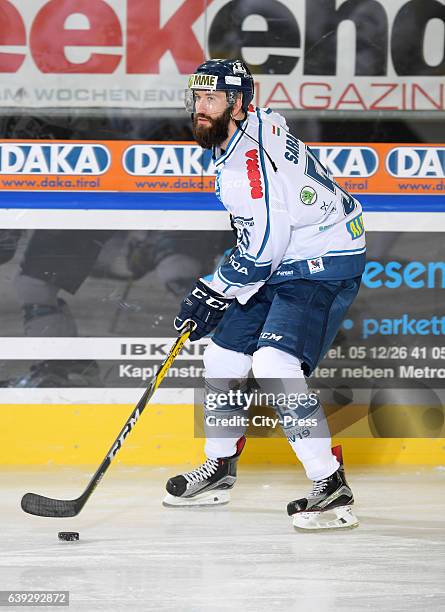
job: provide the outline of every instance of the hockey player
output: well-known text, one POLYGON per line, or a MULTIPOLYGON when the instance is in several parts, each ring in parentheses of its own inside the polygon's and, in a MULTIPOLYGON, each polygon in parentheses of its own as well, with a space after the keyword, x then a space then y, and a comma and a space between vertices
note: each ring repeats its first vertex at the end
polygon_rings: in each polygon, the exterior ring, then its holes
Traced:
POLYGON ((190 78, 186 96, 186 108, 192 115, 195 139, 203 148, 213 148, 216 171, 216 194, 230 214, 238 232, 238 245, 231 257, 218 268, 210 280, 199 279, 191 292, 183 301, 174 325, 179 332, 191 321, 195 327, 189 339, 197 340, 216 330, 204 356, 206 375, 205 425, 207 461, 194 470, 168 480, 165 505, 203 505, 225 503, 236 480, 236 465, 245 443, 243 426, 224 428, 224 416, 245 415, 242 392, 235 401, 224 401, 234 389, 245 390, 249 369, 263 388, 298 398, 297 405, 276 406, 286 436, 314 486, 308 496, 288 503, 288 512, 296 528, 339 528, 356 526, 358 522, 351 509, 353 495, 346 481, 339 447, 332 450, 330 436, 318 398, 309 400, 305 379, 311 374, 330 346, 349 307, 358 292, 365 261, 365 238, 360 204, 336 183, 307 146, 289 132, 284 118, 268 109, 252 108, 251 103, 254 93, 253 79, 245 63, 239 60, 210 60, 202 64, 190 78), (216 407, 208 401, 210 393, 218 399, 216 407), (223 423, 216 428, 209 423, 223 423))
MULTIPOLYGON (((59 295, 62 290, 74 295, 90 273, 103 247, 114 234, 114 230, 34 230, 24 252, 19 271, 14 280, 17 297, 22 307, 24 318, 24 332, 27 337, 74 337, 78 335, 76 321, 66 301, 59 295)), ((23 376, 2 383, 11 387, 65 387, 100 386, 99 365, 93 360, 70 360, 48 360, 36 362, 23 376)))

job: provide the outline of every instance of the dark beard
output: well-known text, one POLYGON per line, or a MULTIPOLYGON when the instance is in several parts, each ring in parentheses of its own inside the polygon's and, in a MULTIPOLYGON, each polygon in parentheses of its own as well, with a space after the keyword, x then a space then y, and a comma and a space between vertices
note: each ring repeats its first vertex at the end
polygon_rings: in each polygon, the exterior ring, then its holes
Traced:
POLYGON ((231 109, 227 108, 221 116, 215 119, 202 114, 193 116, 193 134, 195 139, 202 148, 209 149, 214 146, 218 146, 228 138, 228 131, 231 118, 231 109), (198 117, 205 118, 210 122, 211 126, 201 126, 197 124, 198 117))

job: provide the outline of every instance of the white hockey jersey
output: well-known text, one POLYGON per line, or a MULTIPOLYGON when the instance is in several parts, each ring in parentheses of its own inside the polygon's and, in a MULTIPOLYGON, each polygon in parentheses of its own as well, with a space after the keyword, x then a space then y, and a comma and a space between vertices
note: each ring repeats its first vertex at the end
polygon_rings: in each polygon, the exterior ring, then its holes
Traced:
POLYGON ((215 148, 214 155, 216 170, 216 195, 230 213, 238 234, 237 247, 228 260, 221 264, 210 281, 205 282, 221 293, 237 298, 243 304, 266 282, 273 283, 300 278, 310 278, 314 280, 341 280, 358 276, 363 272, 365 261, 365 234, 360 203, 336 183, 305 144, 289 133, 284 117, 267 109, 256 108, 246 119, 233 136, 224 152, 215 148))

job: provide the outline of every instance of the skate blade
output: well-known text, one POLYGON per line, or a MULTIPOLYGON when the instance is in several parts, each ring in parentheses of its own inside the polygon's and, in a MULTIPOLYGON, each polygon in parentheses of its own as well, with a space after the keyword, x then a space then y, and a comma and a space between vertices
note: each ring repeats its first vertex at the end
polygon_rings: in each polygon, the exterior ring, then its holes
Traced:
POLYGON ((230 499, 230 494, 228 490, 213 490, 189 498, 177 497, 167 493, 162 503, 165 507, 182 507, 205 506, 223 505, 229 503, 230 499))
POLYGON ((330 530, 349 529, 358 527, 359 523, 350 506, 343 506, 323 512, 299 513, 293 516, 293 525, 296 530, 305 532, 310 531, 330 530), (336 518, 327 518, 333 514, 336 518))

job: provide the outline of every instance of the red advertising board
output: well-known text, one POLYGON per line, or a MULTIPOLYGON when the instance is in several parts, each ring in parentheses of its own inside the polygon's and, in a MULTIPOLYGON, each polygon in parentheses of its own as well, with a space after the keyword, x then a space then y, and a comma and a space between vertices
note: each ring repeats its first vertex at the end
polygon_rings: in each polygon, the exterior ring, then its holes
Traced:
POLYGON ((0 84, 0 107, 90 107, 181 108, 186 78, 207 57, 241 57, 250 65, 256 81, 256 105, 284 109, 348 111, 393 111, 416 110, 440 111, 445 109, 443 39, 444 4, 435 0, 415 2, 408 0, 360 0, 338 3, 322 0, 253 0, 246 2, 227 0, 32 0, 0 0, 0 72, 7 76, 0 84))

